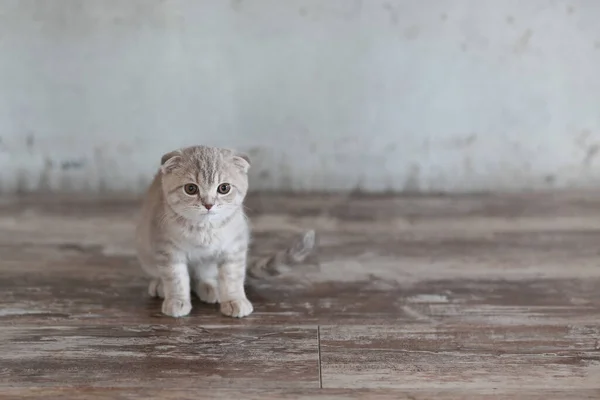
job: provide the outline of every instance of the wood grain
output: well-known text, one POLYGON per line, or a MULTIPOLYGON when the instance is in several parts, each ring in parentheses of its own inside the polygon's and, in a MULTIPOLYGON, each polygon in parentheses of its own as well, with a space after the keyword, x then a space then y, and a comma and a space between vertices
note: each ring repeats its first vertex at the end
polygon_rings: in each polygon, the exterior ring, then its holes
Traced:
POLYGON ((284 276, 249 282, 247 290, 256 310, 248 319, 236 320, 221 316, 215 306, 195 302, 191 316, 176 320, 160 315, 160 301, 146 297, 146 278, 141 274, 133 252, 133 229, 139 202, 128 199, 108 198, 103 199, 46 197, 0 198, 0 398, 197 398, 200 390, 210 390, 209 398, 304 398, 427 399, 497 398, 568 399, 600 398, 600 194, 588 192, 423 197, 254 195, 248 201, 256 239, 251 253, 261 255, 283 245, 303 229, 316 228, 319 234, 319 255, 284 276))
POLYGON ((593 400, 600 398, 600 390, 588 389, 564 390, 501 390, 497 389, 483 390, 436 390, 412 390, 376 389, 259 389, 252 388, 244 389, 233 389, 211 388, 206 390, 125 388, 94 388, 83 387, 77 388, 11 389, 5 389, 0 395, 0 399, 43 399, 118 400, 145 400, 151 398, 167 400, 196 400, 200 398, 206 398, 218 400, 242 399, 247 400, 313 400, 338 400, 347 399, 370 400, 462 400, 467 399, 490 400, 562 400, 566 399, 593 400))
POLYGON ((536 325, 532 326, 470 325, 462 324, 433 327, 428 325, 404 327, 363 326, 321 327, 321 358, 324 387, 370 387, 375 388, 388 387, 410 389, 425 387, 444 389, 486 389, 492 388, 512 389, 527 388, 546 389, 550 388, 567 389, 598 388, 600 375, 600 352, 597 348, 597 339, 600 331, 597 325, 577 326, 536 325))
POLYGON ((143 377, 145 387, 157 386, 188 387, 247 387, 258 381, 264 387, 319 387, 317 340, 317 328, 279 328, 271 326, 265 328, 223 327, 204 327, 188 324, 173 326, 135 324, 131 326, 95 325, 69 326, 17 326, 3 327, 0 331, 0 349, 3 373, 0 377, 0 386, 30 385, 51 386, 60 382, 60 386, 125 387, 138 384, 143 377))

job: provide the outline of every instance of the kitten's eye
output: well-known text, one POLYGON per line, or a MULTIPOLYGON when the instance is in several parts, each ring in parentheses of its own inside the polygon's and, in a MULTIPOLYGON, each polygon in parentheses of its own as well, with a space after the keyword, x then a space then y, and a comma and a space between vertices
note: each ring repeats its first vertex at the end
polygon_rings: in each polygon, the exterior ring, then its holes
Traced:
POLYGON ((231 185, 227 183, 222 183, 224 184, 220 184, 217 190, 219 194, 225 194, 229 193, 231 189, 231 185))
POLYGON ((184 186, 184 190, 186 194, 191 195, 196 195, 198 192, 198 186, 194 184, 187 184, 185 185, 184 186))

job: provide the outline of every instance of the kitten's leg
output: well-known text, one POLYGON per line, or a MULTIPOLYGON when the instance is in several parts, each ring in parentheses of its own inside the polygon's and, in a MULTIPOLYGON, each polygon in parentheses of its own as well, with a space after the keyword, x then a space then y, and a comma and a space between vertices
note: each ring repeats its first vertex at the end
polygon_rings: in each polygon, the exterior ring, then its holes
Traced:
POLYGON ((157 278, 153 278, 150 282, 148 288, 148 292, 151 297, 158 297, 164 299, 164 293, 161 279, 157 278))
POLYGON ((240 318, 251 314, 253 310, 252 304, 248 300, 245 293, 244 286, 246 267, 246 258, 245 254, 230 257, 219 265, 218 274, 219 297, 221 302, 220 309, 221 313, 228 316, 240 318))
POLYGON ((201 263, 192 266, 192 289, 201 301, 211 304, 219 303, 218 280, 218 269, 216 263, 201 263))
POLYGON ((140 264, 142 268, 151 278, 148 287, 148 292, 149 296, 154 297, 159 297, 164 299, 164 293, 161 280, 158 276, 158 271, 155 265, 157 264, 144 262, 144 260, 140 259, 140 264))
POLYGON ((189 272, 186 264, 182 263, 173 263, 165 266, 159 267, 164 295, 164 299, 162 307, 162 312, 167 315, 174 317, 186 316, 191 310, 190 281, 189 272))

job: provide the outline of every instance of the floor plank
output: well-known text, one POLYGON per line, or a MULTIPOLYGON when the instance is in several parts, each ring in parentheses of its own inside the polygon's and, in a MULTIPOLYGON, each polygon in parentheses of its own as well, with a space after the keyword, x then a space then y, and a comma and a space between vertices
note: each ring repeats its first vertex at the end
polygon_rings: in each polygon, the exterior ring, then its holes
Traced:
POLYGON ((0 399, 17 399, 28 400, 41 398, 46 399, 113 400, 145 400, 149 398, 164 400, 196 400, 200 398, 208 398, 218 400, 242 399, 247 400, 284 400, 288 399, 303 400, 340 400, 345 399, 368 400, 463 400, 467 399, 490 400, 562 400, 566 399, 589 400, 597 400, 600 396, 600 389, 542 390, 473 390, 466 392, 462 390, 426 390, 412 391, 388 389, 287 389, 231 389, 211 388, 201 392, 197 390, 132 388, 128 389, 100 388, 86 388, 53 389, 55 388, 35 389, 20 388, 16 389, 0 389, 0 399))
POLYGON ((388 326, 360 326, 320 327, 322 374, 324 387, 331 388, 365 387, 378 388, 385 387, 405 389, 426 388, 453 389, 487 389, 491 388, 510 389, 534 388, 539 389, 568 389, 598 388, 600 375, 600 352, 598 347, 599 325, 579 326, 524 326, 463 325, 432 327, 428 325, 406 327, 388 326))
POLYGON ((0 329, 0 352, 2 359, 0 386, 68 386, 113 387, 138 385, 142 379, 145 387, 226 387, 248 387, 258 383, 262 387, 294 387, 319 388, 317 328, 273 327, 205 327, 183 323, 176 326, 152 325, 136 325, 118 326, 89 324, 77 326, 6 326, 0 329))

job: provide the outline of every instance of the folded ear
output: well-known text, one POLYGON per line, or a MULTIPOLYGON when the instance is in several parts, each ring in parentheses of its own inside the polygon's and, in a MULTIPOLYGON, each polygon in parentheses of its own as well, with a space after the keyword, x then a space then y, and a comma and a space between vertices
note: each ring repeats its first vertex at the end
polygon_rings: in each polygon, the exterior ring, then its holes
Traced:
POLYGON ((161 158, 161 170, 163 174, 169 173, 170 172, 179 165, 179 163, 181 160, 181 150, 176 150, 165 154, 161 158))
POLYGON ((244 173, 247 173, 250 167, 250 161, 249 157, 245 154, 241 153, 235 153, 233 157, 233 161, 236 166, 244 173))

